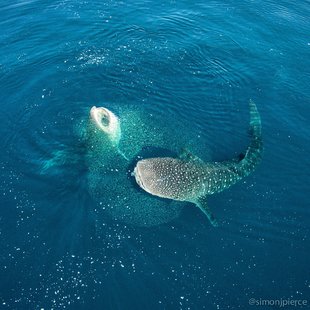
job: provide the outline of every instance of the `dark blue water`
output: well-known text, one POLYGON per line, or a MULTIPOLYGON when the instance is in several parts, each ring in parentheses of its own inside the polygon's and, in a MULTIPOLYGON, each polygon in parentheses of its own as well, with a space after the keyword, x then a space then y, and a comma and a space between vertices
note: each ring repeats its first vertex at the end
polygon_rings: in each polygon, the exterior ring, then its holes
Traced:
MULTIPOLYGON (((80 0, 30 1, 3 0, 0 5, 0 127, 1 134, 0 177, 0 309, 233 309, 268 308, 248 305, 250 299, 281 299, 306 300, 310 305, 309 228, 310 78, 309 1, 128 1, 84 1, 80 0), (146 193, 114 195, 116 200, 107 202, 109 191, 106 186, 95 198, 89 188, 90 173, 81 136, 90 108, 94 105, 107 107, 124 119, 128 112, 138 113, 154 136, 146 145, 156 143, 161 149, 174 152, 184 146, 205 160, 226 160, 244 151, 248 143, 248 101, 252 97, 261 113, 265 151, 262 163, 254 173, 227 191, 209 198, 209 205, 220 223, 218 228, 212 227, 202 212, 191 204, 183 203, 177 216, 164 213, 148 212, 140 197, 151 199, 146 193), (131 209, 124 209, 125 219, 120 213, 121 199, 133 197, 131 209)), ((127 139, 131 135, 141 143, 141 135, 127 128, 127 139)), ((150 208, 160 202, 154 196, 150 208)))

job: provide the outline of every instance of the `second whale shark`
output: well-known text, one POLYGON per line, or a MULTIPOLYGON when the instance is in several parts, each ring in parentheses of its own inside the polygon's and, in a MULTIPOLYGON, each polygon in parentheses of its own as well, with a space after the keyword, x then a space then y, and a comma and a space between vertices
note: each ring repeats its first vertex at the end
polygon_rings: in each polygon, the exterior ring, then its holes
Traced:
POLYGON ((182 209, 182 205, 175 201, 167 201, 158 198, 145 195, 143 191, 138 190, 136 184, 132 182, 130 176, 131 166, 135 165, 136 161, 150 149, 144 145, 147 142, 152 144, 151 150, 151 154, 154 154, 153 148, 160 147, 160 143, 163 139, 161 133, 157 131, 152 124, 148 122, 134 110, 124 111, 118 116, 107 108, 93 106, 90 111, 85 134, 87 178, 88 191, 96 204, 97 204, 96 213, 101 214, 99 217, 102 221, 108 213, 112 219, 137 226, 148 227, 169 222, 178 216, 182 209))
POLYGON ((186 154, 179 158, 163 157, 145 159, 138 161, 133 173, 139 186, 147 192, 153 195, 164 198, 180 201, 185 201, 193 203, 201 209, 207 216, 213 226, 218 226, 217 221, 208 206, 207 201, 207 196, 225 190, 252 172, 261 161, 263 146, 262 142, 261 123, 260 115, 254 102, 250 99, 250 128, 251 142, 244 155, 243 154, 238 158, 223 162, 215 162, 205 163, 199 158, 190 154, 186 154))

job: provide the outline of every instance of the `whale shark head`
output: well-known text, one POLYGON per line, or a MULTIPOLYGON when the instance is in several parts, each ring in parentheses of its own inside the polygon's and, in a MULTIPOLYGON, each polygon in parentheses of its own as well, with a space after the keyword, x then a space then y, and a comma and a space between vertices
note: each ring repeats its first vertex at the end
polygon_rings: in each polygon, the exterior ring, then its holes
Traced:
POLYGON ((116 146, 119 142, 121 135, 120 123, 118 117, 112 112, 106 108, 93 106, 90 111, 90 118, 92 122, 98 130, 103 131, 116 146))
POLYGON ((183 201, 184 200, 192 201, 195 197, 195 182, 196 176, 195 172, 192 172, 194 165, 190 163, 184 162, 178 159, 166 157, 167 158, 150 158, 138 161, 133 173, 134 176, 137 183, 142 189, 151 194, 159 197, 183 201), (191 174, 195 175, 192 178, 191 174))
POLYGON ((153 173, 153 170, 149 163, 146 162, 142 160, 137 163, 136 167, 135 167, 132 175, 134 176, 137 183, 142 189, 151 194, 153 194, 152 190, 149 189, 153 187, 154 179, 155 181, 156 177, 153 173))

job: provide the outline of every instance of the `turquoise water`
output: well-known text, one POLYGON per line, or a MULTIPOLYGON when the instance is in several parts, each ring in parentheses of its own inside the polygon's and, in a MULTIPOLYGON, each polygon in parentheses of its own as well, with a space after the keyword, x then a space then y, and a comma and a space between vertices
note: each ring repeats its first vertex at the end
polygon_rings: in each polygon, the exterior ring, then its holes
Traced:
POLYGON ((265 308, 248 305, 251 298, 273 300, 281 299, 306 300, 310 304, 309 239, 309 179, 310 127, 309 123, 310 11, 309 1, 129 1, 5 1, 0 3, 0 128, 2 150, 0 158, 0 263, 0 309, 234 309, 265 308), (250 98, 255 101, 261 114, 265 149, 262 163, 254 173, 227 191, 209 198, 209 204, 220 224, 218 228, 212 227, 202 212, 191 204, 172 202, 155 198, 137 188, 130 174, 137 155, 176 155, 184 146, 204 160, 227 160, 245 150, 249 142, 248 129, 249 116, 248 102, 250 98), (122 149, 131 158, 131 164, 113 159, 109 162, 111 173, 107 174, 95 168, 109 159, 101 156, 101 147, 93 152, 85 138, 90 108, 94 105, 107 107, 120 117, 123 127, 122 149))

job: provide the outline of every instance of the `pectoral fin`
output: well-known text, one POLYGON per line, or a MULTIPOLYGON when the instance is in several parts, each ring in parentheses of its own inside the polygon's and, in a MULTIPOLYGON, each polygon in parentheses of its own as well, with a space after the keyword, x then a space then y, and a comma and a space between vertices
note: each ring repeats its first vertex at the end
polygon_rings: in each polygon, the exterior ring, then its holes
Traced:
POLYGON ((128 161, 129 161, 129 159, 118 147, 117 149, 118 153, 125 159, 128 161))
POLYGON ((200 196, 196 202, 196 205, 206 214, 211 224, 215 227, 219 226, 218 225, 217 221, 214 216, 210 209, 209 208, 207 204, 207 198, 206 196, 202 196, 201 198, 200 196))

